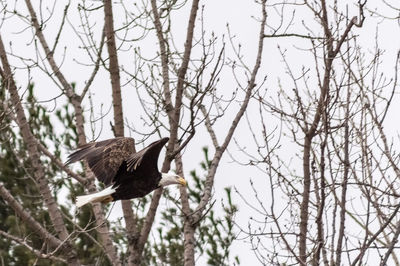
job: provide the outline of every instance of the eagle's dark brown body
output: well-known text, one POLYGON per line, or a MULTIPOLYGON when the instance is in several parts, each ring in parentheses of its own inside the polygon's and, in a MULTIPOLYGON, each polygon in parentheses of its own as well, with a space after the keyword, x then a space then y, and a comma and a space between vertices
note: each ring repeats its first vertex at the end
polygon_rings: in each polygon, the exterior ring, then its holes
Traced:
POLYGON ((131 171, 127 171, 127 166, 126 162, 123 162, 119 169, 115 178, 115 182, 113 186, 116 190, 116 192, 112 194, 113 200, 123 200, 135 198, 142 197, 159 187, 159 182, 161 179, 161 174, 159 173, 151 178, 148 178, 147 173, 140 169, 135 170, 131 171))
POLYGON ((66 164, 72 163, 81 160, 86 160, 90 168, 98 179, 107 186, 111 184, 113 193, 111 194, 111 198, 104 199, 104 201, 114 201, 124 199, 130 199, 144 196, 159 187, 159 183, 161 179, 161 174, 158 170, 157 163, 160 151, 164 145, 168 142, 169 138, 164 138, 151 144, 139 152, 135 152, 134 141, 132 138, 119 137, 117 138, 96 142, 86 144, 79 148, 79 150, 71 154, 66 164))

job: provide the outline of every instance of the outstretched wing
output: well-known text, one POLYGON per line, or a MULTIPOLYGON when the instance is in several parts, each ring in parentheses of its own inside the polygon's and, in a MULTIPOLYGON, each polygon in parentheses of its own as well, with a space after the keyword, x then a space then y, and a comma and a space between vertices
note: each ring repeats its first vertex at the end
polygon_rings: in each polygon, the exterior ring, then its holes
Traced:
POLYGON ((127 160, 134 152, 134 138, 117 137, 119 138, 110 139, 98 142, 89 143, 82 146, 75 152, 69 155, 66 165, 83 159, 87 161, 89 166, 99 181, 103 182, 106 185, 111 184, 117 172, 123 161, 127 160))
POLYGON ((168 142, 169 138, 164 138, 154 142, 145 148, 138 152, 131 155, 127 160, 127 170, 129 171, 133 171, 140 167, 146 167, 149 173, 150 172, 157 171, 158 173, 157 163, 160 152, 163 146, 168 142))

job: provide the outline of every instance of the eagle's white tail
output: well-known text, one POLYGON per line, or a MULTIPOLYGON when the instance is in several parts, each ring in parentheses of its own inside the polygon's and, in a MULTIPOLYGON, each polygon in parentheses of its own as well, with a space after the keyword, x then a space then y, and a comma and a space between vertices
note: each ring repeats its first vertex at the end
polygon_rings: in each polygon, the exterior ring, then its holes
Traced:
POLYGON ((108 202, 113 200, 111 196, 116 190, 110 186, 99 192, 87 195, 77 196, 76 201, 76 206, 79 207, 80 207, 88 203, 95 202, 100 202, 104 201, 108 202))

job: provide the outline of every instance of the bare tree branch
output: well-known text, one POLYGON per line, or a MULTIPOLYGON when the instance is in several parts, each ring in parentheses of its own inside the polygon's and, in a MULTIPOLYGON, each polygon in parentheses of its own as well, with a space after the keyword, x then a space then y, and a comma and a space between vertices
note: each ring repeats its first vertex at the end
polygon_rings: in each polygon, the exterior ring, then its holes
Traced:
POLYGON ((89 182, 88 181, 88 180, 81 177, 75 173, 70 170, 67 166, 65 166, 63 162, 62 162, 55 156, 42 144, 38 142, 37 144, 40 151, 50 158, 56 165, 70 176, 79 182, 84 185, 89 182))
MULTIPOLYGON (((53 235, 49 232, 32 217, 24 208, 11 194, 4 186, 1 182, 0 184, 0 193, 2 197, 8 204, 25 223, 36 233, 50 245, 54 249, 59 247, 63 245, 62 241, 53 235)), ((67 249, 66 252, 69 252, 69 249, 67 249)))
POLYGON ((44 259, 49 259, 67 264, 67 261, 51 253, 48 253, 46 254, 41 251, 34 248, 27 243, 26 240, 16 237, 1 230, 0 231, 0 235, 13 241, 17 243, 22 245, 37 256, 38 257, 44 259))

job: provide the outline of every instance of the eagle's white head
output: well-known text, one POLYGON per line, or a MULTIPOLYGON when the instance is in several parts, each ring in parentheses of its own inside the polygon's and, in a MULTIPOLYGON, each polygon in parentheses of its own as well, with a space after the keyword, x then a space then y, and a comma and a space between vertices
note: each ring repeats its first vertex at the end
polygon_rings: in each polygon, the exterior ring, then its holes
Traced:
POLYGON ((167 173, 161 173, 162 177, 160 181, 159 182, 159 186, 163 186, 162 187, 174 184, 178 184, 181 185, 186 186, 187 184, 186 180, 180 176, 175 174, 171 172, 167 173))

